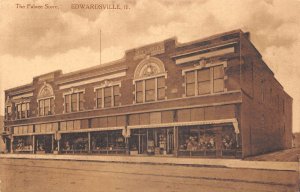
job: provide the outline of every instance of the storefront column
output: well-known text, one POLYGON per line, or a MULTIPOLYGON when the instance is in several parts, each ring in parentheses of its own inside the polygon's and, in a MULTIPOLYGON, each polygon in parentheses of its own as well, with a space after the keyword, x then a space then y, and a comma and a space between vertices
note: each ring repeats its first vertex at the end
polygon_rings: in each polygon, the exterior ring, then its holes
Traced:
POLYGON ((92 133, 88 132, 88 153, 92 152, 91 151, 91 134, 92 133))
POLYGON ((57 140, 57 150, 59 154, 60 151, 60 140, 57 140))
POLYGON ((10 143, 11 141, 10 149, 10 153, 14 153, 13 148, 14 137, 12 136, 11 140, 10 143))
POLYGON ((173 133, 174 137, 174 153, 173 151, 174 155, 174 156, 178 157, 178 127, 174 126, 174 135, 173 133))
POLYGON ((32 138, 32 144, 33 142, 32 147, 32 152, 34 155, 35 151, 35 135, 33 135, 32 138))
POLYGON ((54 135, 52 135, 52 149, 51 147, 53 153, 54 149, 54 135))

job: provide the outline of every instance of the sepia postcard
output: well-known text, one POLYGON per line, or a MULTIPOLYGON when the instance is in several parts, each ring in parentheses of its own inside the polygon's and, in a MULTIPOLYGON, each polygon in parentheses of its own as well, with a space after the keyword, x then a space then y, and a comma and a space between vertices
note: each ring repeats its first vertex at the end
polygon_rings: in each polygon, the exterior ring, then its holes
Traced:
POLYGON ((129 192, 142 191, 151 192, 212 191, 225 192, 300 191, 300 87, 298 83, 300 79, 300 0, 294 0, 151 0, 0 0, 0 192, 50 192, 54 191, 75 192, 129 192))

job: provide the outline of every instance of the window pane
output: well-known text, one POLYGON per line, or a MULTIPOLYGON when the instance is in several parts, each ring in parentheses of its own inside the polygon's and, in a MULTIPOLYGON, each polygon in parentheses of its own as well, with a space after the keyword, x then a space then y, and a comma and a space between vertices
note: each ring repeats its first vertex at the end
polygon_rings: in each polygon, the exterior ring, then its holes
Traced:
POLYGON ((142 103, 143 101, 143 92, 137 92, 136 95, 136 102, 138 103, 142 103))
POLYGON ((26 106, 27 106, 24 102, 22 105, 22 111, 26 111, 26 106))
POLYGON ((214 80, 214 86, 213 84, 214 88, 214 92, 223 92, 224 90, 224 80, 222 79, 216 79, 218 80, 214 80))
POLYGON ((204 94, 209 94, 210 92, 210 81, 207 81, 203 82, 198 82, 198 93, 199 95, 204 94))
POLYGON ((102 98, 97 98, 97 107, 100 108, 102 107, 102 98))
POLYGON ((157 83, 158 85, 157 84, 158 88, 162 88, 165 87, 165 77, 161 77, 157 78, 157 83))
POLYGON ((213 70, 214 75, 214 79, 223 78, 224 78, 224 70, 222 65, 220 66, 214 67, 213 70))
POLYGON ((71 111, 74 112, 72 111, 77 111, 77 94, 72 94, 71 97, 71 111))
POLYGON ((8 106, 7 109, 7 113, 11 113, 11 108, 12 110, 11 106, 8 106))
POLYGON ((146 90, 146 101, 154 101, 155 99, 155 91, 153 90, 146 90))
POLYGON ((108 87, 104 88, 104 97, 112 96, 111 95, 111 87, 108 87))
POLYGON ((113 91, 114 95, 119 95, 120 94, 119 91, 119 86, 113 86, 113 91))
POLYGON ((114 106, 119 106, 120 104, 120 98, 119 100, 120 96, 119 95, 115 95, 114 98, 114 106))
POLYGON ((45 115, 49 115, 50 113, 50 99, 43 100, 45 101, 44 107, 45 115))
POLYGON ((98 98, 102 98, 102 89, 97 89, 96 92, 96 97, 98 98))
POLYGON ((186 75, 186 83, 191 83, 195 82, 195 71, 190 71, 192 72, 187 72, 186 75))
POLYGON ((203 70, 198 70, 197 74, 198 82, 207 81, 211 80, 210 79, 210 69, 201 69, 203 70))
POLYGON ((42 116, 44 115, 44 100, 40 100, 39 103, 39 115, 42 116))
POLYGON ((162 100, 165 99, 165 88, 163 87, 164 88, 159 88, 158 91, 158 100, 162 100))
POLYGON ((145 90, 154 90, 155 88, 155 79, 149 79, 145 81, 145 90))
POLYGON ((110 107, 111 105, 111 97, 105 97, 104 100, 104 107, 110 107))
POLYGON ((82 91, 80 94, 79 92, 79 110, 83 110, 84 99, 84 95, 82 91))
POLYGON ((189 96, 194 96, 195 94, 195 83, 190 83, 186 85, 186 95, 189 96))
POLYGON ((65 108, 66 112, 70 112, 70 95, 66 95, 65 98, 65 108))
POLYGON ((50 108, 51 114, 54 114, 54 100, 52 97, 50 100, 50 108))
POLYGON ((119 90, 119 86, 118 85, 113 87, 114 101, 114 106, 118 106, 120 102, 119 97, 119 93, 120 95, 119 90))
POLYGON ((139 81, 137 82, 136 83, 136 91, 138 92, 139 91, 143 91, 143 81, 139 81))

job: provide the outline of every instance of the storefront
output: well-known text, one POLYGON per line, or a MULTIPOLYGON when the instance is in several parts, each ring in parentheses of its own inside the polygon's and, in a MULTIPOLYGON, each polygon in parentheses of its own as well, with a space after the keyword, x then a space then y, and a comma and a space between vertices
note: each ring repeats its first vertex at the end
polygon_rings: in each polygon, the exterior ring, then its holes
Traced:
POLYGON ((14 136, 13 139, 13 145, 12 149, 14 153, 33 153, 34 151, 34 136, 32 135, 24 135, 20 136, 14 136))
POLYGON ((61 135, 60 146, 60 152, 63 153, 88 153, 89 147, 88 137, 88 133, 86 132, 82 133, 65 133, 61 135))
POLYGON ((148 129, 132 129, 129 143, 130 153, 132 155, 142 154, 155 155, 163 155, 172 154, 174 149, 174 143, 173 128, 152 128, 148 129))
POLYGON ((52 134, 46 134, 44 135, 35 135, 35 150, 37 154, 52 153, 53 153, 54 147, 54 135, 52 134))
POLYGON ((232 125, 222 125, 218 126, 214 125, 203 125, 199 126, 185 126, 179 127, 179 143, 178 156, 207 156, 211 157, 232 156, 236 156, 237 150, 239 147, 238 143, 237 136, 232 125))
POLYGON ((93 153, 102 154, 126 154, 126 144, 124 136, 122 134, 122 130, 116 130, 112 131, 106 131, 92 132, 91 135, 91 148, 93 153))

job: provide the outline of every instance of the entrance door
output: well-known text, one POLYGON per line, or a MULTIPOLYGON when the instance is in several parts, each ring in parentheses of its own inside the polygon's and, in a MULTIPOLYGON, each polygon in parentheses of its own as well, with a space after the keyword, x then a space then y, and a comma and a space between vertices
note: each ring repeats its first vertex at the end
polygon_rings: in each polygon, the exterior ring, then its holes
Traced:
POLYGON ((140 134, 136 136, 138 136, 138 154, 143 154, 147 152, 146 150, 147 146, 146 135, 144 134, 140 134))

